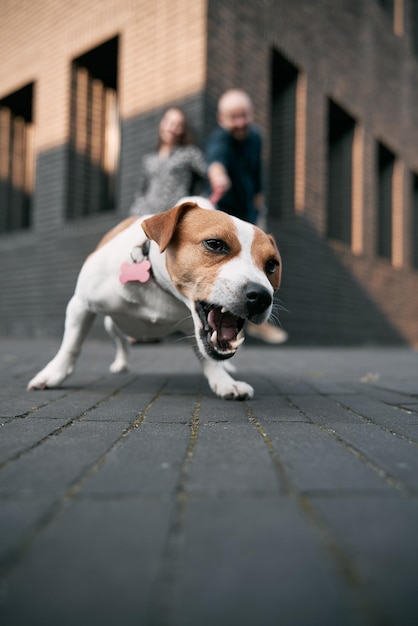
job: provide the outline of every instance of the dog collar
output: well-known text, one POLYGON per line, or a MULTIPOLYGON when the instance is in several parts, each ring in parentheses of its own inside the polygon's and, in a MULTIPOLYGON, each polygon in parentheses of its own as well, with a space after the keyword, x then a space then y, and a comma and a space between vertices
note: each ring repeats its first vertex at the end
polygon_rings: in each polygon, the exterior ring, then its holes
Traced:
POLYGON ((119 279, 122 284, 130 282, 136 282, 145 283, 151 278, 151 264, 148 258, 150 245, 150 241, 148 240, 141 246, 136 246, 132 249, 130 255, 133 262, 127 263, 123 263, 120 268, 120 274, 119 279), (140 256, 138 257, 138 252, 140 256))

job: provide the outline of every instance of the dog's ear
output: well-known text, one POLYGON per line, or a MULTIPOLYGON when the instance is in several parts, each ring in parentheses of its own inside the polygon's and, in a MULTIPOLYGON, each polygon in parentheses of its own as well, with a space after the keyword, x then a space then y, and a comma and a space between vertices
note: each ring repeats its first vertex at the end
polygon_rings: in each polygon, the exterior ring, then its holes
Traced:
POLYGON ((166 211, 154 215, 144 220, 141 225, 147 237, 157 243, 160 248, 160 252, 164 252, 171 240, 178 224, 183 215, 187 212, 193 209, 199 208, 197 204, 192 202, 186 202, 166 211))

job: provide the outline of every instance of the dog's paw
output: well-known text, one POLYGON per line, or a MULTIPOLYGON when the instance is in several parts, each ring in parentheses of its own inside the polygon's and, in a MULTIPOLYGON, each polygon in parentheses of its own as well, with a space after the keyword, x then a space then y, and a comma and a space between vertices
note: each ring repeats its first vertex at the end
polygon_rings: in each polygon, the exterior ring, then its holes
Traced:
POLYGON ((48 363, 35 377, 30 380, 27 386, 27 390, 31 391, 39 389, 41 390, 59 387, 63 381, 71 375, 74 369, 74 361, 72 360, 59 358, 56 356, 53 360, 48 363))
POLYGON ((116 374, 127 372, 129 369, 127 362, 117 359, 110 365, 109 369, 111 373, 116 374))
POLYGON ((67 377, 71 372, 67 373, 57 372, 52 371, 46 368, 40 371, 35 377, 30 380, 27 386, 27 391, 42 390, 58 387, 67 377))
POLYGON ((238 400, 243 401, 252 398, 254 395, 254 390, 252 386, 248 384, 243 381, 237 381, 233 380, 233 381, 226 384, 223 383, 219 384, 219 383, 213 388, 214 392, 225 400, 238 400))
POLYGON ((243 381, 238 381, 231 377, 224 362, 218 362, 208 359, 203 362, 203 367, 204 373, 209 383, 210 387, 215 394, 226 400, 246 400, 252 398, 254 395, 254 390, 252 386, 243 381))

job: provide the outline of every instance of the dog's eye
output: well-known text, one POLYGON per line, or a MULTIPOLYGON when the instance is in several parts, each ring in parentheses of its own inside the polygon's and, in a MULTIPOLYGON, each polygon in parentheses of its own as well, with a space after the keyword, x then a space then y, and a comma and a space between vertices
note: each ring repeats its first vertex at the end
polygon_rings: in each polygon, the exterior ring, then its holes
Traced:
POLYGON ((208 239, 203 241, 203 245, 208 251, 213 252, 217 254, 229 254, 230 250, 228 245, 224 241, 220 239, 208 239))
POLYGON ((276 268, 281 264, 275 259, 271 259, 267 261, 265 265, 265 272, 269 274, 273 274, 276 270, 276 268))

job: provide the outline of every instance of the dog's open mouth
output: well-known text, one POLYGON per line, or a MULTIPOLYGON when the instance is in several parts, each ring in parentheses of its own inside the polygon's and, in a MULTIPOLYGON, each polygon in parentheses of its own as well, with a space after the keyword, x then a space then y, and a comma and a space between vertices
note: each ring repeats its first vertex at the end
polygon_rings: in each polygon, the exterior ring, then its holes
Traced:
POLYGON ((235 315, 228 311, 223 307, 212 305, 202 301, 196 302, 196 310, 202 323, 201 337, 206 351, 209 356, 217 360, 227 359, 233 356, 238 348, 244 341, 244 319, 235 315))

